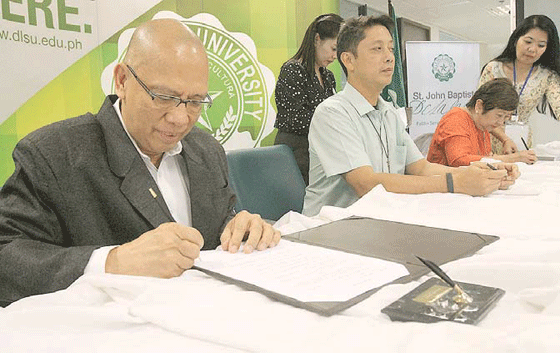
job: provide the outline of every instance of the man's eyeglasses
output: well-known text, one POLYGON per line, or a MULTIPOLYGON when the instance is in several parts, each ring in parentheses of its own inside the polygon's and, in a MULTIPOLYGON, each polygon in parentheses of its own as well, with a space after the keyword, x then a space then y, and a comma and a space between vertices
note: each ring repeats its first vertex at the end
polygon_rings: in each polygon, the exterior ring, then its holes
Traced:
POLYGON ((187 99, 184 100, 178 97, 162 94, 155 93, 151 91, 137 75, 133 69, 128 65, 126 65, 127 67, 140 85, 147 93, 151 97, 153 102, 156 107, 163 109, 169 109, 184 104, 189 112, 195 114, 199 114, 203 106, 206 105, 209 109, 212 104, 212 98, 207 94, 203 100, 187 99))

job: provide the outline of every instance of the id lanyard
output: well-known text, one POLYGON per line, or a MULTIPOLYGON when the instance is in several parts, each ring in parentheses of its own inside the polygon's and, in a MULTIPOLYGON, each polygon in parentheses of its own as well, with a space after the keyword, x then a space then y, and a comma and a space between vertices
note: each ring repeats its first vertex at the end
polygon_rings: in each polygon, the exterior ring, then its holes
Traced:
POLYGON ((379 139, 382 149, 382 153, 381 158, 383 161, 383 154, 384 154, 386 158, 387 172, 391 173, 390 163, 389 150, 389 144, 388 139, 387 128, 385 128, 385 140, 386 146, 383 142, 382 136, 384 123, 383 117, 380 118, 381 123, 379 131, 371 119, 369 115, 367 115, 367 117, 374 129, 379 139))
MULTIPOLYGON (((530 70, 521 89, 519 93, 519 96, 520 98, 522 94, 529 79, 534 68, 534 65, 532 65, 530 70)), ((513 62, 513 76, 514 86, 516 86, 516 72, 515 59, 513 62)), ((516 107, 515 113, 512 115, 511 120, 515 122, 519 121, 518 120, 517 108, 516 107)))

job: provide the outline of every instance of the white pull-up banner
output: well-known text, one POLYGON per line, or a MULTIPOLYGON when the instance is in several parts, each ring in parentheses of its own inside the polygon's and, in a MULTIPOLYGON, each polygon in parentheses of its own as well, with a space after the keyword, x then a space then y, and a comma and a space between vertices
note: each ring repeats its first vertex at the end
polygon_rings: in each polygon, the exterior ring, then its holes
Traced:
POLYGON ((441 117, 453 107, 464 106, 472 96, 477 87, 480 74, 480 65, 479 44, 470 42, 406 42, 406 58, 409 105, 412 109, 412 121, 408 131, 413 139, 419 138, 424 135, 433 133, 441 117))

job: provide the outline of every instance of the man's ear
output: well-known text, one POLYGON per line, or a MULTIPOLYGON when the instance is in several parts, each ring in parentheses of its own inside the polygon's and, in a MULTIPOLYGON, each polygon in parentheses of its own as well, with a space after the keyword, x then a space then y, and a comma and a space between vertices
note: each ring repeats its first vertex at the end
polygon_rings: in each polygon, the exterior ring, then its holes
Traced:
POLYGON ((354 71, 354 55, 350 52, 342 52, 340 56, 340 59, 346 68, 349 73, 353 71, 354 71))
POLYGON ((126 81, 128 77, 127 74, 127 69, 124 63, 121 62, 116 65, 114 69, 113 73, 115 84, 115 91, 118 97, 122 99, 123 99, 125 90, 124 87, 126 81))

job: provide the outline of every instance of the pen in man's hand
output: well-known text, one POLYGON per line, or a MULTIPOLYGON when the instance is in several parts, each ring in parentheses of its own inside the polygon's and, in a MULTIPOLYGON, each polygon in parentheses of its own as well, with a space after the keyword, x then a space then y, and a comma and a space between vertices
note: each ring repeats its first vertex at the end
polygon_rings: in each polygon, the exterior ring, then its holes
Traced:
MULTIPOLYGON (((492 170, 498 170, 498 168, 490 163, 486 163, 487 166, 492 170)), ((506 180, 508 179, 508 176, 507 176, 502 179, 506 180)))
POLYGON ((521 136, 521 140, 523 144, 527 151, 528 149, 529 151, 529 148, 524 138, 522 137, 521 136))

